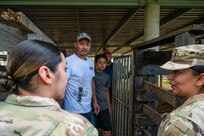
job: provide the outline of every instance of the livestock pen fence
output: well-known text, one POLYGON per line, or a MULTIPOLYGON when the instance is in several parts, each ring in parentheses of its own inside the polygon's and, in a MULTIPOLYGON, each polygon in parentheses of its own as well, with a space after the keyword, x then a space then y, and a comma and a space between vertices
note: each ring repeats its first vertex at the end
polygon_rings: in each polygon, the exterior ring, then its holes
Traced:
POLYGON ((193 44, 198 43, 203 43, 202 36, 204 32, 204 24, 194 24, 172 32, 151 40, 146 41, 137 45, 133 47, 133 55, 116 58, 114 61, 113 78, 113 87, 112 110, 112 114, 113 136, 157 136, 158 127, 162 119, 162 114, 171 112, 174 109, 183 103, 183 99, 179 97, 174 95, 170 90, 162 88, 162 78, 158 82, 158 77, 162 77, 168 74, 168 71, 162 69, 158 66, 171 59, 171 51, 148 51, 147 49, 157 46, 167 46, 171 48, 193 44))
POLYGON ((118 136, 131 136, 132 134, 132 125, 129 125, 133 123, 133 111, 132 107, 133 101, 133 78, 132 76, 133 64, 132 60, 133 61, 131 56, 124 56, 126 57, 121 57, 114 59, 113 72, 113 87, 112 92, 113 90, 112 103, 112 121, 113 135, 118 136))

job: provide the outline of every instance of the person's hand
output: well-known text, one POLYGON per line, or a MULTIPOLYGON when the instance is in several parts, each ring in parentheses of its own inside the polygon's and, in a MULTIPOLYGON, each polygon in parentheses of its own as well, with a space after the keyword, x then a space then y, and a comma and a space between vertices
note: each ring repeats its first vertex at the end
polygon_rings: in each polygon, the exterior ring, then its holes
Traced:
POLYGON ((99 107, 98 103, 93 103, 94 113, 95 114, 97 115, 100 111, 100 105, 99 107))

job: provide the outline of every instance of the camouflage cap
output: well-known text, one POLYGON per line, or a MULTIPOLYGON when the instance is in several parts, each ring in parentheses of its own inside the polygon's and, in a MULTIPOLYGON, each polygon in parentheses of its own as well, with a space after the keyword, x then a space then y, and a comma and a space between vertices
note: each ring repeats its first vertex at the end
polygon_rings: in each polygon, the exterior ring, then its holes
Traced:
POLYGON ((91 42, 91 38, 87 33, 83 32, 81 34, 80 32, 77 36, 77 41, 80 41, 82 39, 88 39, 89 41, 90 42, 91 42))
POLYGON ((202 65, 204 65, 204 44, 193 44, 195 45, 191 45, 179 47, 173 49, 172 56, 171 60, 162 65, 161 68, 163 68, 169 70, 177 70, 189 68, 193 66, 202 65))

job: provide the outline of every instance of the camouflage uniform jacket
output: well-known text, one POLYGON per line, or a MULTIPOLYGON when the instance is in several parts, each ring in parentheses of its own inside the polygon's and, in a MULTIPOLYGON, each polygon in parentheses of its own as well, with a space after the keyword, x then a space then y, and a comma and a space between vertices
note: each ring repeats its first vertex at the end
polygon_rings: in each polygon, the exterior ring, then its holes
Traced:
POLYGON ((204 136, 204 94, 198 94, 200 95, 196 95, 190 98, 182 105, 165 117, 165 119, 161 122, 158 133, 158 136, 200 136, 204 136))
POLYGON ((0 102, 0 136, 11 136, 15 135, 24 136, 97 136, 98 134, 97 130, 88 121, 88 120, 81 116, 76 114, 67 112, 61 109, 58 103, 53 99, 46 98, 34 96, 25 96, 9 95, 5 101, 6 102, 0 102))

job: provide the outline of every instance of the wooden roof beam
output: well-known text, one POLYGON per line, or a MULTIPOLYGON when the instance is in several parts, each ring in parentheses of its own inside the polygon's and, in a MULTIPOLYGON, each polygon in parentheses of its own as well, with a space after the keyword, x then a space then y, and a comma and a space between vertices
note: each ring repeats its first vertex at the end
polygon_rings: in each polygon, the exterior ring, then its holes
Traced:
POLYGON ((127 51, 120 55, 124 55, 133 51, 132 49, 131 49, 127 51))
MULTIPOLYGON (((161 27, 171 21, 184 14, 190 10, 192 9, 187 8, 189 9, 180 9, 176 10, 169 15, 165 18, 160 21, 160 27, 161 27)), ((141 32, 141 33, 137 35, 128 41, 127 40, 126 44, 130 44, 136 40, 140 38, 144 35, 144 32, 141 32)))
MULTIPOLYGON (((160 27, 161 27, 171 21, 180 16, 184 14, 190 10, 192 9, 190 8, 185 8, 187 9, 182 9, 176 10, 173 12, 168 16, 160 21, 160 27)), ((131 39, 126 42, 125 45, 129 45, 136 40, 140 38, 144 35, 144 31, 135 36, 131 39)), ((115 49, 113 53, 121 49, 121 47, 120 47, 116 49, 115 49)))
POLYGON ((14 12, 11 10, 9 8, 7 12, 3 12, 0 16, 6 20, 12 24, 10 25, 12 25, 22 30, 27 32, 28 34, 28 39, 37 39, 52 43, 52 44, 56 45, 53 41, 38 28, 26 15, 21 12, 14 12))
POLYGON ((108 42, 113 38, 114 38, 115 35, 130 21, 128 20, 132 20, 131 19, 136 13, 139 9, 138 7, 137 9, 129 10, 127 14, 123 16, 123 17, 119 22, 115 28, 113 30, 106 38, 103 42, 101 48, 98 49, 96 53, 97 55, 98 53, 102 48, 107 46, 108 42))
MULTIPOLYGON (((37 5, 41 6, 42 5, 51 6, 55 5, 54 6, 58 5, 59 6, 86 6, 90 7, 97 6, 104 6, 108 7, 112 6, 131 7, 138 6, 139 4, 142 6, 144 6, 146 2, 146 0, 140 0, 140 3, 138 3, 138 0, 127 0, 123 1, 117 0, 105 0, 101 1, 95 0, 74 0, 76 1, 70 0, 59 0, 61 1, 51 0, 42 1, 36 0, 1 0, 0 3, 1 7, 3 5, 37 5)), ((190 8, 197 7, 202 7, 204 3, 204 1, 202 0, 163 0, 159 0, 159 4, 162 6, 175 7, 192 7, 190 8)))
MULTIPOLYGON (((169 22, 182 15, 191 10, 191 8, 186 8, 188 9, 177 10, 173 12, 168 16, 162 20, 160 21, 161 27, 169 22)), ((142 32, 140 33, 125 43, 125 45, 129 45, 134 41, 140 38, 144 35, 144 32, 142 32)), ((123 48, 121 47, 119 47, 115 49, 112 53, 114 53, 123 48)), ((203 18, 202 18, 198 20, 197 20, 194 22, 192 23, 199 22, 203 21, 203 18)), ((121 55, 124 55, 132 51, 132 49, 131 49, 126 52, 121 55)))

